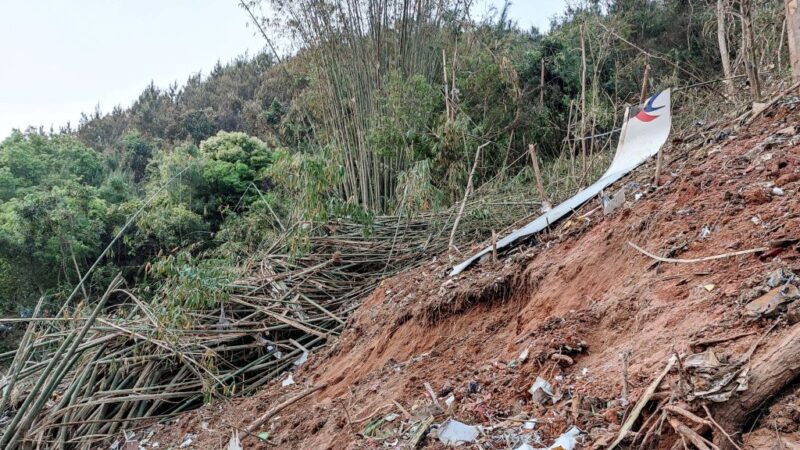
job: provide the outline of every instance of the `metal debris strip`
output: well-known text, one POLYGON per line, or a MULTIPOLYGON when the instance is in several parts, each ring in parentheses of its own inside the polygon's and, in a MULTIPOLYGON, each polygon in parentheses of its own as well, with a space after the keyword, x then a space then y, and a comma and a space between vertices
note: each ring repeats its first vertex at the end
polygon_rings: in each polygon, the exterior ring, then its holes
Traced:
MULTIPOLYGON (((341 332, 351 312, 386 278, 408 268, 419 266, 447 249, 454 211, 446 210, 413 217, 377 216, 369 226, 345 220, 331 221, 308 232, 306 256, 290 256, 289 242, 297 237, 288 232, 276 238, 271 247, 253 256, 241 270, 245 275, 236 283, 220 287, 228 299, 203 308, 185 311, 187 326, 164 323, 159 304, 142 301, 124 287, 118 276, 101 301, 90 299, 58 320, 36 316, 17 350, 0 354, 0 363, 11 367, 0 380, 0 448, 7 449, 38 445, 47 448, 95 448, 103 441, 156 420, 164 419, 213 399, 251 393, 284 372, 305 361, 310 350, 341 332)), ((456 241, 461 246, 486 237, 490 231, 510 224, 540 207, 523 195, 510 199, 506 195, 494 193, 469 201, 456 241)))
MULTIPOLYGON (((587 188, 543 214, 529 224, 498 241, 495 248, 500 249, 512 246, 546 228, 574 210, 657 153, 667 140, 671 127, 670 89, 653 95, 640 110, 624 124, 615 156, 609 168, 599 180, 587 188)), ((460 273, 480 258, 492 251, 492 247, 488 247, 452 268, 450 275, 454 276, 460 273)))

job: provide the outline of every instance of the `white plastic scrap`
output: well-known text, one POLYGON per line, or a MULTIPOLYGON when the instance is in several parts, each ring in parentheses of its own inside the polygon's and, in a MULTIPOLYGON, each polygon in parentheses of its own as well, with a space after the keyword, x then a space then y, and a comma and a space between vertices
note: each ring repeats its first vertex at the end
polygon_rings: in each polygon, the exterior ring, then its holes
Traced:
POLYGON ((439 439, 442 443, 450 445, 458 445, 464 443, 470 443, 475 441, 479 435, 479 431, 477 427, 465 424, 453 419, 448 419, 439 427, 438 434, 439 439))
POLYGON ((574 450, 577 445, 577 438, 583 432, 575 426, 572 426, 569 430, 562 434, 551 446, 540 450, 574 450))
POLYGON ((532 396, 532 400, 540 404, 544 404, 548 399, 552 399, 554 396, 551 384, 545 380, 538 376, 535 381, 528 391, 532 396))
POLYGON ((282 381, 282 387, 287 387, 292 385, 295 384, 292 374, 290 373, 286 379, 282 381))
POLYGON ((294 361, 294 365, 296 366, 300 366, 306 362, 308 358, 309 354, 308 351, 304 351, 300 357, 296 360, 294 361))
POLYGON ((229 442, 228 446, 228 450, 243 450, 243 448, 240 441, 238 431, 234 431, 234 432, 229 442))
POLYGON ((779 187, 773 187, 772 192, 773 195, 779 196, 783 196, 784 194, 784 190, 779 187))
POLYGON ((515 450, 535 450, 532 446, 527 443, 523 443, 523 444, 516 448, 515 450))
POLYGON ((190 446, 193 442, 197 435, 193 433, 188 433, 185 437, 181 444, 180 443, 180 448, 185 448, 190 446))

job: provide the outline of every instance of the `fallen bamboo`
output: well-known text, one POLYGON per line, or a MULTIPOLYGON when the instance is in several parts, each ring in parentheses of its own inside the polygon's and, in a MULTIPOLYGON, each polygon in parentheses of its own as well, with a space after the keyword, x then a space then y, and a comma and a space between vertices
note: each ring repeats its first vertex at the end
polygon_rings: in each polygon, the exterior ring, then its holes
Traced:
POLYGON ((246 432, 251 433, 271 418, 287 407, 317 391, 327 387, 327 383, 323 383, 311 388, 310 388, 278 405, 274 407, 254 421, 244 429, 246 432))
POLYGON ((668 361, 666 366, 662 372, 658 375, 648 387, 639 399, 620 429, 617 437, 607 449, 612 450, 618 446, 626 436, 631 429, 646 405, 648 403, 663 379, 677 362, 677 359, 673 355, 668 361))
MULTIPOLYGON (((220 283, 221 300, 209 306, 184 312, 181 325, 168 322, 134 290, 114 289, 115 308, 92 317, 91 311, 65 307, 57 319, 37 317, 28 323, 31 339, 16 351, 3 353, 0 358, 17 361, 13 366, 18 385, 36 387, 38 379, 46 389, 31 389, 21 393, 21 402, 6 406, 10 421, 0 425, 1 436, 15 436, 14 446, 40 443, 65 448, 98 446, 121 430, 152 418, 169 417, 202 404, 209 398, 250 394, 296 364, 303 353, 325 343, 327 336, 339 334, 351 313, 385 278, 418 265, 447 250, 455 215, 461 206, 410 217, 376 216, 367 233, 365 225, 341 219, 324 224, 310 235, 310 251, 302 257, 292 257, 286 248, 287 233, 243 262, 239 281, 220 283), (41 400, 56 395, 59 400, 38 405, 41 400)), ((488 238, 492 229, 505 228, 521 217, 535 212, 539 202, 529 202, 523 194, 483 194, 469 197, 455 235, 456 246, 488 238), (491 214, 470 214, 471 209, 490 210, 491 214)), ((88 299, 85 303, 96 307, 97 300, 88 299)))

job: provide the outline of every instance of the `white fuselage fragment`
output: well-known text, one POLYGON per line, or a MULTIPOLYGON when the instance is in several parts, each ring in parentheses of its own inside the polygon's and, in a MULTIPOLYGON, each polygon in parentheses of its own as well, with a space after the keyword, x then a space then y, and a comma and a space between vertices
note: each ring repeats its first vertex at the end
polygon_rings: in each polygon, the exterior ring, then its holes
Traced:
MULTIPOLYGON (((666 143, 671 127, 670 88, 650 97, 645 105, 641 105, 623 125, 617 150, 610 166, 601 178, 593 184, 540 216, 524 227, 515 231, 497 242, 497 249, 505 248, 544 229, 598 194, 604 189, 628 173, 654 155, 666 143)), ((478 259, 492 251, 492 247, 488 247, 451 269, 450 276, 457 275, 478 259)))

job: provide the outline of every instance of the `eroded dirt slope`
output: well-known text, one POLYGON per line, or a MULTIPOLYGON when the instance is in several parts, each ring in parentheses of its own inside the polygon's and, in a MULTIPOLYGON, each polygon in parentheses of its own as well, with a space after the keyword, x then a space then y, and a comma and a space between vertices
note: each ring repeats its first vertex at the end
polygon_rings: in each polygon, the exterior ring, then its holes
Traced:
MULTIPOLYGON (((595 199, 532 245, 496 262, 487 261, 452 279, 444 274, 450 265, 445 257, 384 282, 351 318, 348 330, 293 375, 295 384, 284 388, 278 379, 254 397, 204 407, 158 428, 150 441, 177 448, 189 434, 195 434, 187 448, 224 448, 234 429, 244 429, 263 413, 312 386, 327 386, 282 410, 254 432, 269 432, 267 443, 240 432, 244 448, 331 449, 419 446, 439 448, 435 427, 449 417, 483 427, 480 448, 514 448, 527 441, 535 448, 550 442, 574 424, 582 430, 581 447, 607 444, 619 429, 624 415, 673 354, 688 354, 709 346, 720 358, 742 354, 759 339, 764 347, 787 331, 787 321, 747 316, 743 305, 759 295, 770 273, 781 268, 800 273, 797 244, 785 240, 800 237, 800 164, 800 130, 792 127, 800 116, 791 104, 783 104, 748 128, 716 127, 670 145, 666 153, 667 170, 661 188, 651 188, 652 162, 614 186, 628 186, 626 206, 606 217, 595 199), (769 251, 688 264, 658 262, 633 248, 629 242, 664 257, 690 259, 762 247, 769 251), (527 391, 538 376, 552 384, 556 399, 540 406, 527 391), (418 439, 420 429, 434 419, 429 435, 418 439), (704 340, 742 336, 717 344, 702 344, 704 340), (424 384, 428 383, 437 398, 435 406, 424 384), (628 383, 627 402, 623 395, 625 378, 628 383), (627 359, 627 378, 622 374, 627 359)), ((744 440, 761 449, 765 432, 775 440, 778 432, 789 444, 800 423, 800 403, 791 388, 750 425, 755 431, 744 440)), ((658 448, 670 448, 677 439, 666 424, 660 432, 658 448)), ((673 391, 678 375, 670 375, 660 390, 673 391)))

